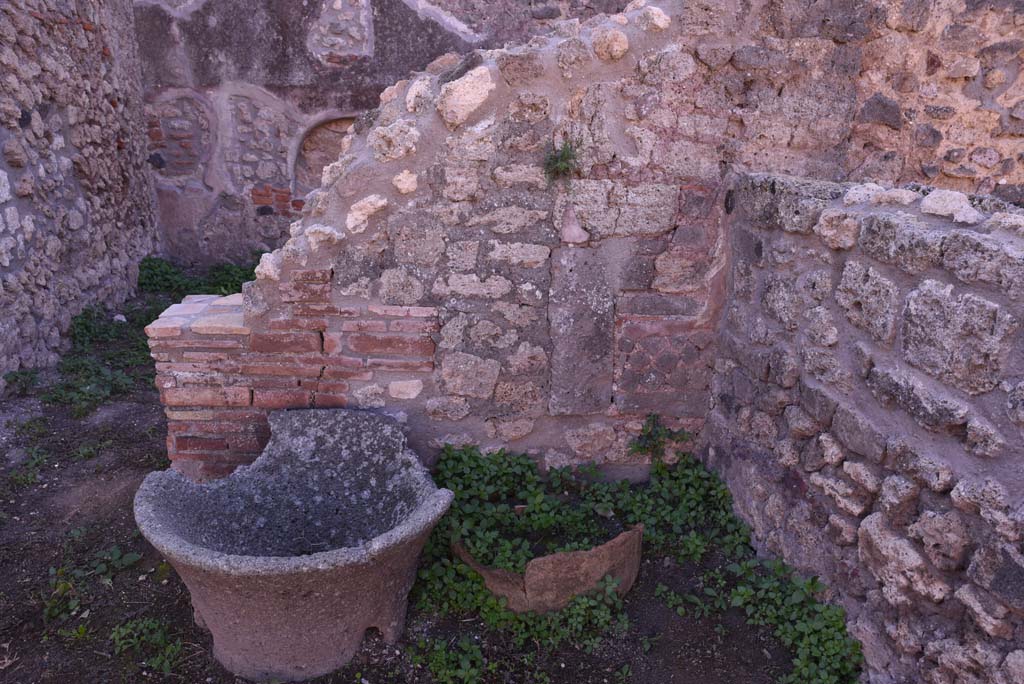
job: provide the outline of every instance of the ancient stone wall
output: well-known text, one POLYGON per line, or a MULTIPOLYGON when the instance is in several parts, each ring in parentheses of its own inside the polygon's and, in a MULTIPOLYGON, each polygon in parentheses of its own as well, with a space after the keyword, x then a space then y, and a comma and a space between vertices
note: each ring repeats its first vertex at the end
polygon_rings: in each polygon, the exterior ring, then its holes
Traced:
MULTIPOLYGON (((170 257, 198 265, 228 258, 241 262, 280 246, 314 184, 303 170, 306 148, 315 147, 314 156, 328 156, 335 146, 315 144, 320 124, 341 128, 376 105, 378 94, 396 79, 447 51, 525 38, 563 15, 584 18, 621 10, 626 0, 580 0, 526 3, 509 0, 350 0, 331 2, 135 0, 143 58, 152 165, 159 190, 159 220, 170 257)), ((698 2, 684 12, 681 29, 700 64, 714 72, 722 90, 698 105, 715 121, 697 119, 708 138, 721 136, 720 128, 764 144, 738 151, 724 141, 717 163, 770 169, 769 156, 775 151, 817 147, 831 139, 842 159, 816 169, 816 176, 897 181, 920 180, 968 191, 991 192, 1013 201, 1024 201, 1024 167, 1017 144, 1024 132, 1024 93, 1020 74, 1021 16, 1007 0, 964 0, 782 3, 698 2), (760 116, 748 121, 748 110, 802 121, 803 126, 778 125, 760 116), (792 94, 794 72, 811 69, 796 96, 792 94)))
POLYGON ((851 186, 770 176, 743 178, 729 200, 732 262, 729 304, 718 345, 712 409, 704 435, 709 463, 723 474, 759 545, 804 570, 821 575, 849 610, 852 632, 864 644, 872 682, 983 682, 1005 684, 1021 681, 1024 648, 1024 480, 1019 464, 1024 454, 1024 279, 1024 213, 994 200, 927 188, 886 190, 874 185, 851 186))
MULTIPOLYGON (((406 409, 419 427, 420 447, 452 438, 536 450, 551 462, 601 458, 621 459, 636 420, 654 409, 699 429, 707 409, 714 345, 711 343, 724 300, 724 265, 729 256, 720 218, 726 176, 732 169, 759 168, 806 176, 840 179, 864 168, 862 138, 881 127, 901 131, 912 111, 899 111, 898 121, 877 122, 863 76, 885 67, 872 62, 864 69, 862 46, 889 35, 932 31, 953 21, 982 22, 995 33, 1015 20, 1004 9, 942 7, 908 24, 896 8, 817 4, 801 24, 773 4, 633 3, 625 14, 556 23, 554 33, 522 46, 441 60, 381 95, 379 107, 340 146, 341 159, 323 170, 323 186, 309 196, 284 248, 263 257, 259 281, 249 289, 244 325, 256 333, 276 331, 281 354, 295 346, 323 367, 337 355, 362 369, 330 391, 357 405, 406 409), (433 311, 416 345, 381 323, 369 307, 413 307, 433 311), (573 178, 551 182, 542 168, 546 154, 566 142, 579 149, 573 178), (388 382, 404 382, 407 366, 425 374, 417 391, 390 396, 388 382)), ((956 119, 959 138, 1003 144, 1001 133, 956 119)), ((942 92, 965 88, 960 72, 934 79, 942 92)), ((299 391, 292 377, 288 401, 316 403, 315 392, 299 391)), ((891 154, 907 160, 916 147, 894 138, 891 154)), ((260 202, 289 201, 272 188, 261 189, 260 202)), ((163 382, 187 386, 192 380, 175 380, 173 365, 163 382)), ((236 385, 252 384, 245 374, 226 381, 236 385)))
MULTIPOLYGON (((1020 448, 1022 238, 1018 212, 995 198, 972 200, 953 191, 895 190, 830 183, 884 168, 881 178, 924 179, 915 108, 884 103, 887 66, 864 58, 869 45, 899 34, 914 42, 957 22, 985 27, 984 45, 1011 42, 1015 19, 1008 3, 926 4, 923 20, 907 23, 916 3, 781 3, 662 2, 657 8, 639 0, 620 15, 556 23, 554 32, 513 48, 475 51, 460 61, 442 60, 383 91, 379 106, 345 139, 280 249, 265 255, 243 297, 190 299, 170 309, 148 329, 169 424, 168 450, 176 467, 196 478, 215 477, 253 459, 267 438, 266 413, 273 408, 350 406, 388 412, 406 420, 412 446, 427 459, 446 441, 528 452, 547 464, 637 462, 627 446, 649 412, 698 432, 710 462, 726 476, 760 543, 836 585, 865 644, 874 681, 989 682, 1019 667, 1020 617, 1018 536, 1022 481, 1011 465, 1020 448), (554 149, 575 150, 575 167, 566 179, 547 179, 544 164, 554 149), (801 182, 745 174, 750 168, 823 179, 801 182), (909 606, 911 591, 928 602, 909 606)), ((995 150, 1000 159, 978 182, 1019 184, 1012 106, 1000 111, 1000 129, 959 99, 942 140, 995 150)), ((969 92, 978 74, 932 73, 937 99, 969 92)), ((962 187, 965 178, 939 172, 933 181, 962 187)), ((1000 64, 1019 64, 1020 53, 1007 47, 1000 64)), ((1013 88, 1016 67, 999 67, 1013 88)))
MULTIPOLYGON (((1024 5, 1018 0, 904 0, 896 2, 836 4, 847 7, 835 16, 853 18, 842 31, 859 45, 861 67, 857 77, 858 111, 852 131, 852 144, 846 164, 851 179, 899 182, 918 181, 962 191, 984 193, 1024 205, 1024 78, 1020 78, 1024 45, 1024 5)), ((800 23, 800 13, 785 13, 791 23, 800 23)))
POLYGON ((13 0, 0 5, 0 237, 0 374, 20 368, 52 365, 71 318, 88 305, 116 305, 134 290, 139 260, 155 248, 152 189, 145 166, 141 88, 131 6, 127 0, 13 0))
POLYGON ((143 63, 150 164, 158 192, 158 217, 168 257, 185 264, 206 265, 230 259, 244 264, 283 244, 290 224, 300 213, 305 195, 319 185, 321 166, 336 159, 339 135, 359 116, 376 105, 380 91, 400 77, 450 51, 463 51, 482 39, 453 15, 427 3, 402 0, 319 0, 310 3, 287 0, 135 0, 135 11, 143 63))
MULTIPOLYGON (((458 64, 442 64, 386 90, 370 126, 344 142, 342 158, 324 170, 324 186, 312 195, 284 248, 264 256, 257 281, 248 288, 244 319, 233 320, 233 331, 247 336, 229 342, 260 357, 243 368, 205 343, 229 344, 208 334, 194 307, 169 312, 153 330, 165 398, 185 410, 172 409, 172 431, 210 432, 213 428, 188 418, 213 395, 193 395, 190 388, 212 384, 251 388, 254 406, 341 404, 405 411, 416 426, 412 442, 426 454, 445 441, 471 441, 533 451, 550 463, 629 459, 627 443, 645 415, 655 410, 698 429, 708 408, 714 334, 723 300, 726 251, 720 224, 723 149, 752 156, 767 145, 758 134, 749 139, 713 114, 723 108, 733 70, 716 71, 677 42, 681 28, 693 23, 686 13, 639 7, 618 18, 562 24, 559 33, 517 49, 474 53, 458 64), (542 169, 546 153, 564 140, 579 147, 577 177, 550 182, 542 169), (208 376, 196 362, 206 354, 218 354, 208 376), (412 324, 389 318, 416 311, 412 324)), ((782 78, 790 105, 828 116, 819 88, 853 88, 842 75, 827 76, 834 52, 817 48, 806 56, 820 61, 816 69, 751 79, 782 78)), ((799 137, 793 148, 777 149, 780 168, 803 174, 838 167, 837 147, 854 113, 850 106, 832 126, 836 137, 799 137)), ((222 449, 185 451, 172 443, 171 456, 196 473, 250 456, 219 435, 222 449)), ((807 123, 779 118, 774 100, 744 116, 755 130, 802 129, 807 123)))

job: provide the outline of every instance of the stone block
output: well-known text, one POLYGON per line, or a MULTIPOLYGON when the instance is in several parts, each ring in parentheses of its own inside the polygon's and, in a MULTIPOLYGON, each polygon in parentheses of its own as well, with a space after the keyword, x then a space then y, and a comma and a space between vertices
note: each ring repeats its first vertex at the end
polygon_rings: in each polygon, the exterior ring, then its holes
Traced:
POLYGON ((859 489, 851 482, 843 478, 826 475, 820 472, 814 472, 808 477, 811 485, 820 489, 831 498, 842 512, 854 517, 859 517, 865 514, 870 507, 871 497, 859 489))
POLYGON ((836 289, 835 298, 851 323, 867 331, 876 339, 883 342, 890 341, 894 332, 897 313, 899 294, 897 286, 878 272, 875 268, 856 261, 848 261, 845 266, 840 283, 836 289))
POLYGON ((990 592, 993 597, 1008 607, 1019 617, 1024 615, 1024 555, 1020 550, 1009 544, 990 545, 983 547, 976 552, 969 566, 968 574, 973 581, 990 592))
POLYGON ((660 254, 654 261, 655 272, 652 287, 660 292, 673 293, 689 293, 700 292, 708 288, 708 281, 710 262, 706 248, 673 247, 660 254))
POLYGON ((614 326, 614 296, 605 279, 605 265, 597 249, 566 247, 555 251, 552 261, 552 281, 549 310, 550 336, 552 340, 550 413, 556 415, 602 413, 611 405, 612 393, 614 326))
POLYGON ((447 397, 436 397, 429 399, 426 403, 425 408, 428 415, 431 419, 435 420, 458 421, 470 414, 470 407, 466 399, 462 397, 449 396, 447 397))
POLYGON ((858 553, 860 560, 883 585, 883 596, 891 605, 910 606, 914 600, 914 594, 936 603, 941 603, 953 590, 929 565, 927 561, 910 540, 901 536, 888 527, 881 513, 873 513, 863 520, 859 529, 858 553))
POLYGON ((1013 299, 1019 299, 1024 293, 1024 251, 1015 242, 966 230, 951 231, 944 241, 943 266, 965 283, 984 283, 996 287, 1013 299))
POLYGON ((967 584, 963 586, 955 592, 954 597, 965 606, 980 629, 991 637, 1010 639, 1013 635, 1013 626, 1007 618, 1009 611, 1006 607, 996 601, 988 594, 976 586, 967 584))
POLYGON ((1003 375, 1003 367, 1010 350, 1013 335, 1019 327, 1019 322, 999 305, 973 294, 954 295, 952 286, 932 280, 927 280, 909 294, 902 321, 903 355, 907 362, 937 378, 971 394, 985 393, 997 387, 1003 375))
POLYGON ((882 483, 878 499, 878 510, 885 515, 887 521, 891 524, 902 527, 908 524, 917 514, 917 506, 920 489, 914 481, 901 475, 895 474, 886 478, 882 483))
POLYGON ((437 104, 437 110, 449 128, 454 129, 466 122, 469 118, 488 98, 490 94, 497 86, 489 68, 481 65, 474 68, 458 79, 444 84, 441 89, 437 104))
POLYGON ((795 287, 794 279, 788 275, 772 273, 765 278, 765 287, 762 302, 766 310, 783 324, 787 330, 796 330, 800 322, 801 316, 806 308, 806 304, 801 294, 795 287))
POLYGON ((865 123, 880 124, 895 130, 900 130, 904 124, 902 111, 898 102, 880 93, 876 93, 865 101, 857 115, 857 121, 865 123))
POLYGON ((868 375, 867 384, 876 398, 886 406, 899 406, 908 413, 923 427, 934 432, 944 432, 952 434, 964 433, 970 413, 968 406, 962 402, 934 391, 927 382, 905 370, 875 366, 868 375))
POLYGON ((491 398, 494 393, 500 370, 500 364, 497 360, 484 358, 460 352, 448 352, 444 357, 441 367, 441 376, 445 390, 448 394, 485 399, 491 398))
POLYGON ((800 357, 794 349, 788 347, 778 346, 771 350, 768 359, 768 369, 767 380, 785 389, 795 387, 800 376, 801 366, 800 357))
POLYGON ((764 228, 803 234, 811 234, 821 215, 831 201, 842 197, 844 190, 839 184, 767 174, 750 174, 743 179, 737 188, 739 199, 747 214, 764 228))
POLYGON ((936 568, 946 571, 956 571, 961 569, 972 543, 969 529, 958 512, 952 511, 944 513, 929 510, 924 512, 909 528, 910 537, 920 541, 924 547, 925 553, 936 568))
POLYGON ((882 463, 885 454, 886 437, 876 429, 876 425, 861 413, 846 405, 839 405, 836 409, 832 423, 831 431, 835 436, 847 449, 864 457, 875 463, 882 463))
POLYGON ((799 384, 800 404, 809 415, 823 425, 831 425, 837 404, 825 391, 801 381, 799 384))
POLYGON ((813 232, 819 236, 826 245, 835 250, 848 250, 856 244, 860 231, 860 221, 856 213, 848 212, 838 208, 829 208, 824 210, 813 227, 813 232))
POLYGON ((903 213, 894 214, 867 215, 861 221, 859 244, 865 253, 884 263, 891 264, 910 274, 919 274, 940 264, 942 258, 943 234, 929 229, 914 217, 903 213))
POLYGON ((911 476, 922 486, 933 492, 940 493, 948 492, 956 483, 955 477, 950 467, 933 456, 921 453, 916 439, 913 443, 902 437, 896 437, 889 440, 886 446, 886 450, 893 465, 899 470, 911 476))
POLYGON ((956 223, 975 224, 984 220, 985 216, 971 205, 969 198, 963 193, 951 190, 935 189, 922 200, 920 208, 923 213, 952 218, 956 223))
MULTIPOLYGON (((618 236, 653 236, 665 234, 674 228, 680 190, 674 185, 649 183, 633 186, 606 180, 578 180, 573 182, 572 191, 567 200, 560 196, 559 203, 570 202, 581 228, 587 232, 593 241, 618 236)), ((554 216, 559 219, 564 215, 564 205, 556 204, 554 216)))

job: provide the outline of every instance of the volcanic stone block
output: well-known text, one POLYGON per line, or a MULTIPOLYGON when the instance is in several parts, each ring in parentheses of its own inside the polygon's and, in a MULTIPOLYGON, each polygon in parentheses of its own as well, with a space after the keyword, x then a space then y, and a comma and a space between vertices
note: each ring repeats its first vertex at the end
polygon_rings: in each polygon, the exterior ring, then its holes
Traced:
POLYGON ((551 358, 551 395, 548 409, 555 415, 601 413, 611 404, 612 393, 614 318, 614 296, 605 278, 606 266, 596 249, 570 247, 556 250, 552 262, 552 288, 549 311, 550 321, 550 336, 553 342, 551 358))
MULTIPOLYGON (((652 183, 630 186, 607 180, 584 180, 574 181, 572 193, 568 198, 583 229, 595 240, 618 236, 634 236, 647 237, 665 234, 673 229, 675 216, 678 206, 679 189, 673 185, 652 183)), ((562 206, 556 206, 555 216, 561 217, 564 210, 562 206)))
POLYGON ((840 284, 837 288, 835 296, 838 303, 842 307, 851 323, 869 332, 878 340, 889 341, 893 333, 898 301, 898 290, 895 284, 884 277, 872 267, 855 261, 849 261, 845 266, 840 284))
POLYGON ((975 554, 968 571, 970 577, 1018 615, 1024 615, 1024 555, 1010 544, 996 546, 992 545, 983 547, 975 554))
POLYGON ((1019 299, 1024 293, 1024 250, 1010 241, 1003 240, 993 236, 980 235, 972 231, 957 230, 951 232, 945 241, 943 252, 943 265, 965 283, 974 283, 979 282, 993 285, 1014 299, 1019 299))
POLYGON ((913 600, 912 593, 928 599, 936 604, 942 601, 951 593, 951 587, 933 570, 911 541, 899 535, 887 525, 881 513, 874 513, 863 521, 859 530, 859 559, 883 585, 883 596, 892 605, 909 605, 913 600))
POLYGON ((909 295, 902 325, 904 356, 908 362, 930 374, 971 394, 977 394, 993 390, 1002 379, 1004 363, 1009 352, 1012 335, 1018 328, 1018 322, 999 305, 972 294, 954 295, 952 286, 927 279, 909 295))
POLYGON ((899 103, 877 92, 864 103, 857 117, 858 121, 866 123, 875 123, 884 125, 895 130, 901 130, 903 123, 903 118, 899 103))
POLYGON ((897 213, 886 215, 869 215, 862 220, 859 243, 866 253, 880 261, 894 265, 911 274, 918 274, 940 264, 942 256, 942 233, 928 230, 924 224, 908 214, 897 213))
POLYGON ((272 437, 260 458, 223 479, 202 486, 171 470, 149 474, 135 497, 135 516, 141 532, 175 567, 190 591, 197 621, 212 631, 214 656, 231 672, 256 681, 307 680, 341 667, 356 653, 367 629, 376 627, 390 644, 396 642, 403 628, 408 594, 414 580, 421 548, 454 496, 450 491, 437 488, 415 454, 407 448, 401 427, 391 418, 363 412, 340 410, 301 410, 270 413, 272 437))
POLYGON ((885 405, 896 405, 906 411, 923 427, 932 431, 955 433, 963 432, 967 423, 969 412, 968 407, 961 402, 937 392, 920 378, 902 369, 875 366, 870 372, 867 383, 873 394, 885 405))

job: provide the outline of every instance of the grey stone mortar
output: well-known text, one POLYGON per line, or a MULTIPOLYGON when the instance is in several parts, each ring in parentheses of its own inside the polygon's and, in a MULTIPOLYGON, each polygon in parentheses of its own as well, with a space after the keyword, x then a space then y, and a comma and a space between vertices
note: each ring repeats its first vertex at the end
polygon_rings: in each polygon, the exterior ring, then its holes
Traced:
POLYGON ((251 574, 285 572, 363 562, 374 553, 433 526, 450 504, 452 492, 438 489, 413 451, 404 448, 406 440, 398 424, 386 416, 350 410, 296 410, 275 412, 270 415, 272 436, 262 455, 253 464, 241 467, 229 477, 206 484, 197 484, 173 470, 151 473, 144 481, 135 499, 135 514, 140 530, 162 553, 210 569, 251 574))

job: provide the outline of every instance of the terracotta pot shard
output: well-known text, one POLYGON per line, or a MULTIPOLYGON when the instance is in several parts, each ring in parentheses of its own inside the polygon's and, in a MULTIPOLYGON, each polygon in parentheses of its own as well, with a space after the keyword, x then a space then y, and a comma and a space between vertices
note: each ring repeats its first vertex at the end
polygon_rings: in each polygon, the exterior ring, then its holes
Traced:
POLYGON ((482 565, 457 541, 452 541, 452 549, 457 557, 482 576, 487 589, 497 596, 507 598, 507 608, 516 613, 533 612, 542 613, 563 609, 576 596, 593 592, 604 577, 610 575, 618 580, 617 592, 621 597, 631 589, 638 575, 641 556, 643 525, 634 525, 604 544, 585 551, 560 552, 530 560, 522 574, 482 565))

